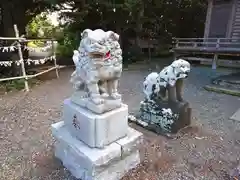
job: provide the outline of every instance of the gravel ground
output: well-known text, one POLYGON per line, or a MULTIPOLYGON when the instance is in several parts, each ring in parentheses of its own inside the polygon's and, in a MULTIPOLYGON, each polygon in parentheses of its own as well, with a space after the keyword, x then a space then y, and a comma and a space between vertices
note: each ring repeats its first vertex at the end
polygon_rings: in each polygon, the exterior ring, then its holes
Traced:
MULTIPOLYGON (((127 174, 122 180, 228 180, 231 172, 240 162, 240 122, 229 120, 229 118, 240 106, 240 98, 226 95, 208 92, 203 89, 203 85, 209 83, 209 78, 220 74, 229 73, 223 69, 218 72, 212 72, 209 68, 203 67, 193 67, 192 71, 189 78, 186 83, 185 94, 185 99, 190 102, 193 110, 193 115, 192 126, 183 130, 173 139, 168 139, 158 136, 139 127, 133 126, 144 133, 144 145, 141 149, 141 154, 143 162, 138 167, 127 174)), ((0 97, 0 160, 1 166, 0 179, 15 180, 75 180, 69 173, 53 155, 53 141, 50 129, 51 124, 60 120, 63 100, 71 94, 72 90, 70 83, 68 82, 72 69, 61 70, 60 79, 48 81, 34 88, 27 94, 23 92, 11 93, 0 97)), ((143 65, 135 65, 124 72, 120 84, 120 92, 123 93, 124 102, 128 104, 130 109, 130 113, 137 113, 139 107, 139 103, 142 99, 141 85, 144 78, 150 71, 143 65)))

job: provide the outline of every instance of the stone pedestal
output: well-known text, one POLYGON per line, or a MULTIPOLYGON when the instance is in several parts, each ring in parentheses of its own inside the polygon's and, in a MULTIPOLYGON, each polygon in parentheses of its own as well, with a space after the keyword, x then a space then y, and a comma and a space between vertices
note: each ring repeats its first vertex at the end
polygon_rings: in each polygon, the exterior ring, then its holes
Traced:
POLYGON ((160 134, 163 134, 176 133, 181 129, 191 124, 191 109, 189 105, 190 104, 186 102, 170 104, 167 102, 161 102, 155 103, 144 101, 141 102, 140 111, 140 117, 139 115, 140 120, 136 120, 136 124, 137 123, 150 129, 160 134))
POLYGON ((121 104, 120 108, 115 109, 111 111, 101 114, 94 114, 93 112, 74 103, 69 99, 64 100, 63 115, 63 121, 65 122, 66 126, 72 134, 74 136, 78 139, 82 141, 86 144, 91 147, 103 148, 107 145, 117 140, 126 136, 128 127, 128 106, 124 104, 121 104))
POLYGON ((140 162, 140 157, 138 149, 139 145, 142 141, 142 133, 139 132, 129 127, 127 122, 128 114, 128 105, 123 104, 118 108, 102 114, 95 114, 91 111, 73 103, 69 98, 64 101, 63 116, 63 120, 52 125, 52 134, 56 140, 55 147, 55 156, 60 159, 65 167, 71 172, 73 176, 82 180, 119 180, 131 169, 136 167, 140 162))

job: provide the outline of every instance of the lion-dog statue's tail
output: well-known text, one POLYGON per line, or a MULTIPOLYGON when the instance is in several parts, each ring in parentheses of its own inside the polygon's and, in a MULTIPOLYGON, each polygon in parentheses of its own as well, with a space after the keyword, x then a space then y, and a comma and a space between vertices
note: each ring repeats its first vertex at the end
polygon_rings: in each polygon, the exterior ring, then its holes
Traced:
MULTIPOLYGON (((84 90, 85 87, 84 83, 79 77, 77 73, 77 70, 76 70, 72 73, 71 77, 70 82, 73 83, 75 89, 82 90, 84 90)), ((80 55, 78 50, 75 50, 74 49, 72 58, 75 65, 77 68, 77 66, 79 63, 79 59, 80 55)))

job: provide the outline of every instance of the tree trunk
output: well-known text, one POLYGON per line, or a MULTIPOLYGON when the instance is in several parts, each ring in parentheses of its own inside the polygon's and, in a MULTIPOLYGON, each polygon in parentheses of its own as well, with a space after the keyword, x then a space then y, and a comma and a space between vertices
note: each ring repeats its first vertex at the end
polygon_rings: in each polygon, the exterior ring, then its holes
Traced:
MULTIPOLYGON (((1 4, 2 12, 2 19, 3 37, 15 37, 14 27, 14 24, 17 24, 20 34, 20 35, 25 32, 26 20, 24 7, 21 7, 21 5, 16 6, 19 8, 15 8, 13 7, 17 5, 12 3, 14 2, 5 2, 1 4)), ((20 66, 16 66, 16 64, 14 63, 12 63, 12 67, 11 72, 12 70, 12 76, 17 76, 22 73, 21 72, 20 66)), ((9 52, 10 59, 13 61, 15 60, 19 60, 18 54, 17 50, 16 52, 9 52)), ((13 43, 13 41, 8 41, 7 40, 6 45, 9 45, 13 43)))
POLYGON ((148 57, 149 55, 148 61, 151 62, 151 50, 150 43, 150 39, 148 39, 148 57))
POLYGON ((143 2, 141 2, 140 7, 140 9, 137 16, 136 23, 136 37, 135 42, 138 47, 140 47, 140 43, 141 45, 140 41, 141 37, 140 38, 142 31, 142 19, 144 16, 144 6, 143 2))
POLYGON ((119 43, 122 48, 123 43, 122 45, 122 32, 121 27, 117 26, 116 29, 116 31, 119 35, 119 43))
POLYGON ((2 20, 3 36, 8 37, 15 37, 15 34, 13 26, 15 24, 17 24, 20 34, 20 35, 24 33, 25 31, 25 27, 27 23, 27 19, 25 13, 25 8, 19 4, 15 4, 12 2, 5 2, 1 4, 2 12, 2 20))
POLYGON ((5 37, 14 37, 13 20, 12 12, 13 10, 12 3, 10 2, 6 2, 4 3, 3 3, 1 7, 2 7, 2 15, 3 35, 5 37))

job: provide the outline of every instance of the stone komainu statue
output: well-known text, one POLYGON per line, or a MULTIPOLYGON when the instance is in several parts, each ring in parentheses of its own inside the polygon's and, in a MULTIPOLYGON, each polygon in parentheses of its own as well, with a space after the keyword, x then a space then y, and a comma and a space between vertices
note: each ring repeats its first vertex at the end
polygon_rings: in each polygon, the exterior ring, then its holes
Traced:
POLYGON ((87 97, 95 104, 100 104, 104 103, 104 97, 110 97, 114 99, 120 99, 121 97, 117 90, 118 82, 122 72, 122 51, 120 47, 119 41, 119 35, 110 30, 106 32, 100 29, 93 30, 87 29, 81 33, 82 39, 80 43, 79 49, 74 51, 73 59, 76 69, 73 73, 71 77, 71 81, 74 85, 77 92, 83 90, 87 93, 87 97))
POLYGON ((149 101, 156 101, 160 99, 161 100, 167 100, 168 98, 169 103, 172 103, 183 102, 182 92, 183 90, 183 79, 187 78, 190 71, 190 63, 182 59, 177 59, 179 60, 176 60, 170 65, 164 68, 163 69, 160 73, 153 72, 148 75, 145 79, 143 86, 144 86, 143 91, 145 95, 146 100, 149 101))

